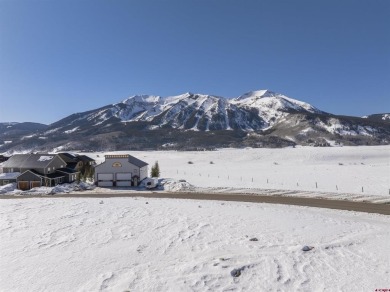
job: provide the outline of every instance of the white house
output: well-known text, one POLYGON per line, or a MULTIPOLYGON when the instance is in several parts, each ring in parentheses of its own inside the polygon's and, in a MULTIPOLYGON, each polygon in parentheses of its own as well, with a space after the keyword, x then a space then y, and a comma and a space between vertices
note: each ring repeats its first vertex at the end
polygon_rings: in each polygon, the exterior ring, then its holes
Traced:
POLYGON ((123 155, 105 155, 105 161, 99 165, 95 166, 95 172, 94 177, 96 181, 98 186, 104 187, 123 186, 138 186, 139 182, 146 178, 148 173, 148 165, 147 163, 127 154, 123 155))

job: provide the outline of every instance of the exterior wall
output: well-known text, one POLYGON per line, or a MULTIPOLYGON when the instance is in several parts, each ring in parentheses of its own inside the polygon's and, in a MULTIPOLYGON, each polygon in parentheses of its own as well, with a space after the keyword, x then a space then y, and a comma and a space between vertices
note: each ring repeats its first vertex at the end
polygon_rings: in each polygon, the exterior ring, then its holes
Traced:
POLYGON ((148 166, 145 166, 140 169, 140 173, 139 178, 140 176, 140 181, 141 181, 146 178, 148 177, 148 166))
POLYGON ((45 171, 41 173, 47 174, 50 173, 54 173, 57 169, 64 168, 66 167, 66 163, 57 155, 56 155, 45 168, 40 170, 36 169, 37 172, 45 171))
POLYGON ((139 176, 140 172, 140 171, 139 167, 129 163, 127 158, 108 158, 101 164, 95 167, 95 172, 94 177, 96 182, 98 179, 98 174, 101 173, 110 173, 114 174, 114 180, 116 176, 116 173, 132 173, 133 177, 134 175, 139 176))
MULTIPOLYGON (((18 172, 22 173, 28 170, 30 170, 30 168, 26 168, 14 167, 13 168, 5 167, 4 169, 3 167, 3 172, 5 173, 18 172)), ((40 172, 39 170, 36 171, 40 172)))
POLYGON ((20 169, 21 168, 15 168, 3 167, 3 173, 19 172, 21 172, 20 169))
POLYGON ((62 171, 58 171, 56 172, 60 173, 64 175, 64 178, 63 183, 71 183, 75 181, 76 181, 78 174, 79 173, 70 173, 62 171))

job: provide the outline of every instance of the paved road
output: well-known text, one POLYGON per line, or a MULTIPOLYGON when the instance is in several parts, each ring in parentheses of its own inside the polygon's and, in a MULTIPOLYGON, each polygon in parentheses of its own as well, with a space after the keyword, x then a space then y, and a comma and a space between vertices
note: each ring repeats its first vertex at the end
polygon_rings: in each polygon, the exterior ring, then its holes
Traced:
POLYGON ((241 194, 192 193, 182 193, 178 192, 173 193, 159 192, 141 192, 123 193, 101 193, 93 194, 89 193, 59 194, 47 196, 9 196, 0 196, 0 199, 11 199, 22 198, 24 199, 42 197, 59 198, 65 198, 69 197, 76 198, 104 198, 127 197, 163 198, 180 199, 212 200, 225 201, 233 201, 257 203, 266 203, 290 205, 304 206, 353 211, 390 215, 390 204, 377 204, 365 202, 359 202, 313 198, 292 197, 276 196, 249 195, 241 194))

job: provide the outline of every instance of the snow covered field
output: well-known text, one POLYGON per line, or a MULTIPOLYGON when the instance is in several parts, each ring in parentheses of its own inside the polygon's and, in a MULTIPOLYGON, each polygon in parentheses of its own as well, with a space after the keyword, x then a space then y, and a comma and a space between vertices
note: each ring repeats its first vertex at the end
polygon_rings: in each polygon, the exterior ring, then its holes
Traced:
MULTIPOLYGON (((179 152, 175 151, 153 151, 107 152, 111 154, 118 153, 128 153, 153 165, 155 161, 159 162, 162 178, 184 179, 193 185, 200 188, 207 188, 207 191, 219 191, 222 187, 224 192, 247 192, 252 188, 322 192, 330 192, 343 195, 354 194, 364 198, 375 195, 390 199, 390 146, 364 146, 360 147, 308 147, 273 149, 222 149, 215 151, 179 152)), ((104 153, 90 154, 100 162, 104 160, 104 153)))
POLYGON ((390 216, 302 207, 232 202, 132 198, 32 198, 0 200, 0 291, 374 291, 379 288, 389 288, 390 256, 388 245, 390 238, 390 216), (312 250, 307 252, 301 251, 304 245, 314 246, 312 250), (234 277, 238 269, 241 276, 234 277))

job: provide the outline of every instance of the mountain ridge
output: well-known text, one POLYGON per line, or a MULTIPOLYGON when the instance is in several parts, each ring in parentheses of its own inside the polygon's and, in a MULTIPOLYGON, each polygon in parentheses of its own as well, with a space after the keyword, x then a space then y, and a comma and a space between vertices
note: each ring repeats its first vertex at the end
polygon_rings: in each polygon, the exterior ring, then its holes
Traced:
POLYGON ((371 115, 366 118, 342 116, 325 112, 308 103, 268 90, 254 90, 231 99, 214 95, 187 93, 174 96, 163 97, 156 95, 133 95, 119 102, 88 111, 73 114, 51 124, 28 135, 24 133, 21 137, 13 136, 12 141, 0 132, 0 152, 13 151, 25 151, 22 149, 47 149, 52 150, 93 149, 115 150, 126 147, 133 149, 211 149, 217 147, 279 147, 301 145, 327 146, 332 145, 371 145, 388 144, 390 140, 390 128, 387 120, 382 120, 376 115, 371 115))

